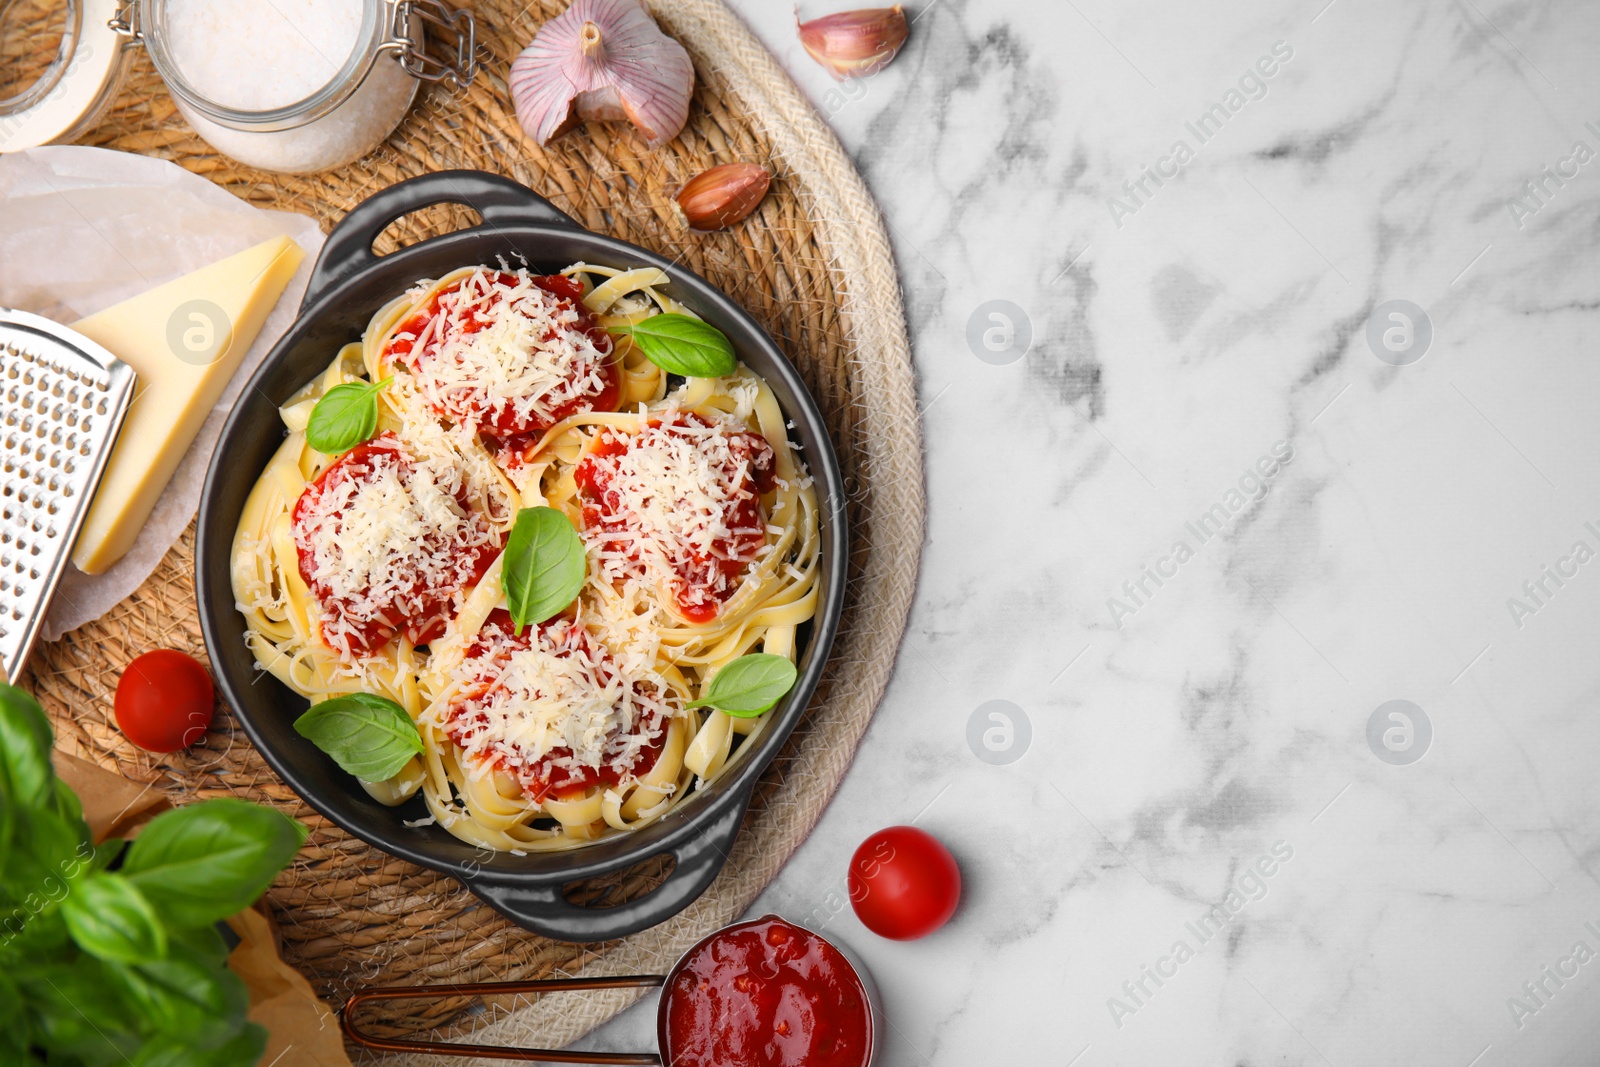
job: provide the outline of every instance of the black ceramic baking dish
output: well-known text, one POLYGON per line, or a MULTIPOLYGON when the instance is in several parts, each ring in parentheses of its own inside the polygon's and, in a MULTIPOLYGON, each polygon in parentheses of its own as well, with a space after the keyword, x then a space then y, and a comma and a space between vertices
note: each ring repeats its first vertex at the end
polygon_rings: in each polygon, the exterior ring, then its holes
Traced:
POLYGON ((346 830, 391 854, 455 876, 482 899, 524 927, 554 938, 585 943, 624 936, 667 920, 703 893, 726 862, 758 778, 800 719, 820 677, 841 614, 847 556, 841 473, 820 412, 793 367, 750 316, 706 281, 635 245, 587 231, 526 187, 503 177, 477 171, 447 171, 410 179, 378 193, 352 210, 331 234, 313 272, 296 322, 274 347, 242 393, 221 433, 203 489, 198 519, 196 577, 199 617, 218 685, 248 735, 274 770, 314 808, 346 830), (797 683, 758 742, 746 746, 718 779, 651 825, 568 851, 520 856, 477 849, 436 826, 408 828, 402 822, 427 815, 421 797, 393 809, 372 800, 356 782, 292 728, 308 702, 254 666, 230 584, 230 550, 246 497, 284 435, 276 407, 326 366, 341 345, 358 338, 379 307, 417 282, 462 266, 494 263, 499 256, 550 273, 579 261, 619 268, 654 266, 669 272, 668 293, 729 336, 741 360, 771 383, 816 481, 822 524, 820 603, 802 645, 797 683), (663 884, 639 899, 614 907, 584 908, 566 900, 563 886, 627 867, 661 854, 672 854, 676 866, 663 884), (430 239, 382 257, 371 251, 375 237, 399 217, 442 202, 466 205, 482 215, 479 225, 430 239))

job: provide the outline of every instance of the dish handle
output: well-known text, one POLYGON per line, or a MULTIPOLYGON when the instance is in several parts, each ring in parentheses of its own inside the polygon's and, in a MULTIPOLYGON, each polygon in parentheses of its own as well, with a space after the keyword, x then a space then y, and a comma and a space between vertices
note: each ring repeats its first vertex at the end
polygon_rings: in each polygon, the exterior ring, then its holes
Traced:
POLYGON ((331 287, 381 259, 372 249, 373 242, 391 223, 405 215, 442 203, 460 204, 479 212, 482 221, 464 230, 493 229, 501 225, 550 225, 580 230, 575 221, 526 186, 503 176, 475 170, 451 170, 431 173, 405 180, 376 193, 352 209, 332 230, 315 265, 301 303, 302 312, 331 287))
POLYGON ((459 877, 473 893, 523 927, 550 938, 570 942, 596 942, 624 937, 664 922, 692 903, 710 886, 725 865, 749 803, 752 785, 700 832, 666 851, 672 854, 677 865, 662 884, 640 898, 616 906, 588 908, 568 902, 562 891, 568 877, 555 877, 543 882, 531 881, 526 874, 518 874, 516 883, 498 883, 488 871, 459 877))

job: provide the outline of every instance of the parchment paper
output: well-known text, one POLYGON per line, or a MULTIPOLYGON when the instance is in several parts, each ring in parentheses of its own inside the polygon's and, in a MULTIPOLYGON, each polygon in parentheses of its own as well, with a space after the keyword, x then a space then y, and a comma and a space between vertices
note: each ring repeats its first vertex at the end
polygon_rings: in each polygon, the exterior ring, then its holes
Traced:
POLYGON ((303 249, 306 257, 184 458, 129 554, 103 574, 90 577, 69 566, 49 611, 42 636, 47 641, 100 616, 142 584, 195 515, 204 474, 224 419, 243 385, 262 358, 292 322, 312 266, 324 239, 316 222, 307 216, 255 208, 205 179, 160 159, 90 147, 48 146, 0 156, 0 305, 31 311, 66 324, 283 233, 303 249))

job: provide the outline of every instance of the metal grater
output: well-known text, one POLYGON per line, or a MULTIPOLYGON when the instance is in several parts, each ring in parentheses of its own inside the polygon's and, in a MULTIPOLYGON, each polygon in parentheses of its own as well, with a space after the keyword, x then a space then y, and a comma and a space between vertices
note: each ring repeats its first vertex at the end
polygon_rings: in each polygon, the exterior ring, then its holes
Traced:
POLYGON ((132 369, 94 342, 42 316, 0 307, 0 678, 16 679, 36 638, 130 404, 136 380, 132 369))

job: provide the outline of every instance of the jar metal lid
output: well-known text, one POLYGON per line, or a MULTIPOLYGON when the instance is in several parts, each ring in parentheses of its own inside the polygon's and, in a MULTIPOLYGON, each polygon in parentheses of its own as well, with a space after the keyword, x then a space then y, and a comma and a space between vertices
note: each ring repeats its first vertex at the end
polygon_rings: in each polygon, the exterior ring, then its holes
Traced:
POLYGON ((476 77, 477 55, 474 20, 469 12, 454 10, 440 0, 369 0, 358 44, 339 72, 321 90, 300 101, 264 111, 245 111, 218 105, 190 87, 164 46, 161 29, 164 0, 62 0, 65 23, 59 54, 35 84, 0 103, 0 153, 75 138, 98 119, 120 86, 131 46, 142 42, 171 93, 212 121, 236 129, 261 132, 298 128, 327 114, 351 97, 379 57, 388 55, 413 77, 462 89, 476 77), (429 29, 437 32, 446 48, 453 46, 453 55, 438 56, 428 51, 429 29))

